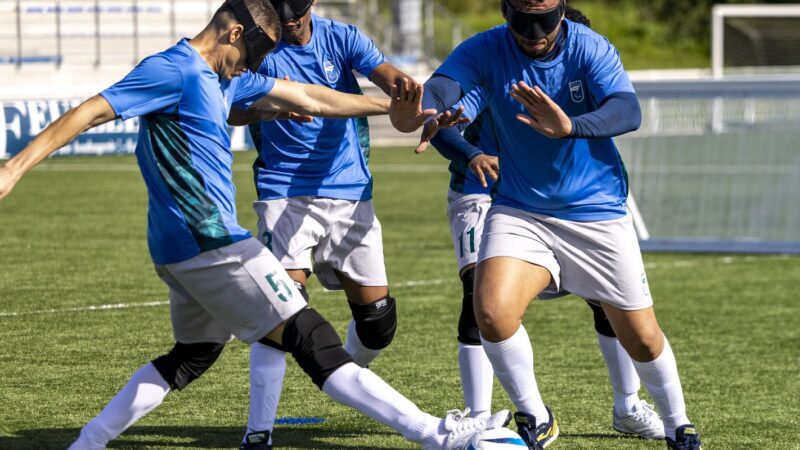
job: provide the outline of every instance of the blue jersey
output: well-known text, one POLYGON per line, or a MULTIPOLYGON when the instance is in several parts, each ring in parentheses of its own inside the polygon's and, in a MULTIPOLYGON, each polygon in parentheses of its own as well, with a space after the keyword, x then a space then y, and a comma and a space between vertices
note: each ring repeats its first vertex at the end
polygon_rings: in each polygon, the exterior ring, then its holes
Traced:
POLYGON ((225 246, 249 237, 249 233, 236 223, 235 188, 232 182, 232 156, 226 122, 231 105, 246 109, 256 100, 269 92, 274 85, 274 79, 248 73, 232 80, 222 80, 185 39, 171 48, 145 59, 123 79, 101 93, 121 119, 141 116, 136 155, 148 191, 148 244, 153 261, 158 264, 171 264, 191 258, 202 252, 225 246))
POLYGON ((529 114, 509 93, 513 83, 524 81, 531 86, 538 86, 572 118, 596 110, 599 103, 611 94, 634 91, 616 50, 607 39, 584 26, 565 20, 567 39, 564 50, 552 60, 544 62, 531 59, 520 52, 506 24, 478 34, 459 45, 436 72, 457 81, 464 93, 480 87, 488 105, 502 153, 499 182, 494 202, 498 204, 568 220, 581 221, 608 220, 626 215, 627 177, 620 156, 611 138, 585 139, 570 138, 550 139, 517 120, 516 114, 529 114))
MULTIPOLYGON (((315 196, 351 200, 366 200, 371 198, 372 178, 367 166, 369 151, 369 133, 366 118, 352 119, 332 119, 314 118, 312 123, 302 123, 286 120, 265 121, 249 126, 259 153, 254 165, 255 181, 259 199, 264 200, 300 196, 315 196)), ((346 93, 361 93, 353 71, 369 76, 375 68, 386 61, 373 42, 355 27, 312 15, 312 34, 310 42, 303 46, 288 45, 281 42, 275 51, 264 60, 259 72, 278 79, 288 75, 292 81, 321 85, 346 93)))
MULTIPOLYGON (((464 139, 472 145, 478 148, 485 154, 491 156, 499 156, 499 146, 492 117, 489 112, 485 110, 481 89, 476 89, 463 97, 456 107, 464 106, 464 115, 472 119, 470 123, 463 133, 464 139)), ((477 177, 469 168, 468 164, 460 160, 450 162, 449 169, 451 174, 450 189, 463 194, 491 194, 494 188, 495 182, 489 176, 485 177, 488 185, 485 189, 477 177)))

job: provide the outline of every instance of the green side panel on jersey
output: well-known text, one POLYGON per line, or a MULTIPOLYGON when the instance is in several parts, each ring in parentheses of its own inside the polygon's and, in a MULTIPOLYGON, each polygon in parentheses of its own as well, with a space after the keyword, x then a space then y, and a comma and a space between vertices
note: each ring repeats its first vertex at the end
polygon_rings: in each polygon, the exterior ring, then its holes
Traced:
POLYGON ((205 191, 205 183, 201 175, 193 166, 187 137, 180 127, 176 116, 160 114, 144 116, 148 123, 151 146, 162 177, 167 185, 173 200, 181 212, 193 236, 202 252, 230 245, 233 241, 222 219, 218 208, 205 191))
MULTIPOLYGON (((365 163, 369 164, 370 148, 370 141, 369 126, 367 117, 359 117, 355 119, 356 130, 359 144, 365 163)), ((355 87, 352 94, 363 95, 363 92, 354 78, 353 83, 355 87)))

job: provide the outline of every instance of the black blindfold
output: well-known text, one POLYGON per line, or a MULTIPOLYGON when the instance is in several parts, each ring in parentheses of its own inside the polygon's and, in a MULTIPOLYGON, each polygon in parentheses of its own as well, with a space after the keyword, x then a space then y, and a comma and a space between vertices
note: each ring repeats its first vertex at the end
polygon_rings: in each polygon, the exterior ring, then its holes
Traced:
POLYGON ((243 0, 227 0, 227 3, 232 10, 238 22, 244 26, 244 42, 247 50, 246 59, 247 68, 252 72, 257 72, 267 54, 276 48, 276 42, 266 34, 260 26, 256 25, 252 17, 243 0))
POLYGON ((559 5, 552 9, 547 11, 537 12, 524 12, 517 9, 511 4, 510 0, 503 0, 502 6, 504 14, 511 29, 526 39, 537 41, 543 39, 550 33, 556 29, 561 21, 565 11, 565 2, 562 0, 559 5))
POLYGON ((313 4, 313 0, 270 0, 273 7, 274 7, 278 14, 282 23, 298 20, 306 14, 313 4))

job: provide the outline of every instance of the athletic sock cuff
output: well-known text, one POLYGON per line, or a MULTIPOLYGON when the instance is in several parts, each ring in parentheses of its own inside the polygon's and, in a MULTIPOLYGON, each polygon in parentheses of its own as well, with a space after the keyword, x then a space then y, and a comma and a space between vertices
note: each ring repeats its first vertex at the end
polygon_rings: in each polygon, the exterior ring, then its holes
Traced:
POLYGON ((519 343, 524 341, 529 343, 529 337, 527 332, 521 324, 516 333, 506 340, 500 342, 494 343, 487 341, 482 337, 480 338, 486 353, 494 355, 506 353, 517 347, 519 343))
POLYGON ((656 372, 668 367, 673 366, 676 364, 675 358, 666 336, 663 336, 664 344, 661 354, 655 359, 649 362, 639 362, 632 359, 634 365, 638 371, 644 371, 648 373, 656 372))

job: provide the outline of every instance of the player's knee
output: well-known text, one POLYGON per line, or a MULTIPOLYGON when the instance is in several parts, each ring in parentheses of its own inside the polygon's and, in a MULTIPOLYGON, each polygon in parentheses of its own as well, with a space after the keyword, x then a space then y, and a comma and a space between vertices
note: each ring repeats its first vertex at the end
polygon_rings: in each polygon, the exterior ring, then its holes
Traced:
POLYGON ((592 300, 587 299, 586 302, 588 306, 592 309, 594 321, 594 326, 597 333, 604 336, 613 338, 617 337, 603 309, 599 304, 592 300))
POLYGON ((283 347, 292 354, 298 364, 311 378, 316 385, 321 388, 329 376, 340 367, 345 364, 353 361, 350 355, 344 350, 340 339, 334 328, 316 311, 311 308, 305 308, 287 320, 283 334, 283 347))
POLYGON ((479 328, 476 320, 473 302, 474 296, 474 268, 470 268, 463 273, 461 277, 463 286, 463 293, 461 313, 458 324, 458 341, 464 344, 471 345, 481 345, 479 328))
POLYGON ((173 390, 181 390, 194 380, 198 378, 210 368, 218 358, 226 344, 212 343, 203 343, 185 344, 177 342, 171 351, 151 361, 160 374, 173 390))
POLYGON ((386 296, 370 304, 364 305, 360 305, 349 303, 352 313, 358 338, 365 347, 374 350, 380 350, 385 348, 393 341, 397 326, 397 316, 395 299, 389 295, 386 296))

